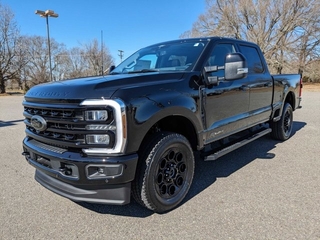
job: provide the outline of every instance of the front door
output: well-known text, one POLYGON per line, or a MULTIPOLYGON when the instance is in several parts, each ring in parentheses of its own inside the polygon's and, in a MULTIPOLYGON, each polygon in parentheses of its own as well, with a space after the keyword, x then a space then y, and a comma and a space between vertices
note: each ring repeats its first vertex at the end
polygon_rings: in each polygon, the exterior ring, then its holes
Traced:
MULTIPOLYGON (((206 118, 205 144, 218 140, 247 127, 247 122, 249 107, 249 83, 248 78, 241 79, 230 81, 222 81, 216 86, 209 86, 205 88, 205 120, 206 118)), ((228 53, 236 52, 235 47, 232 43, 220 43, 215 46, 207 62, 206 66, 224 66, 225 62, 225 58, 228 53)), ((224 76, 224 70, 217 70, 219 71, 214 73, 215 76, 224 76)))

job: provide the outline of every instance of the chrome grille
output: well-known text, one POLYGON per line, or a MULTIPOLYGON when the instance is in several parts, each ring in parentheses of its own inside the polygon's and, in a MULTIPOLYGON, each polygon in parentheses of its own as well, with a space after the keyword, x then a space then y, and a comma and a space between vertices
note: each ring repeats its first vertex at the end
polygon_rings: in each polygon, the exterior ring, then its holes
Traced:
POLYGON ((45 102, 41 103, 38 101, 33 102, 27 100, 23 102, 24 110, 23 114, 25 118, 24 122, 26 126, 26 130, 25 131, 30 140, 34 139, 39 142, 71 151, 75 151, 77 148, 79 151, 90 148, 112 148, 115 141, 115 137, 113 115, 113 109, 106 105, 96 106, 82 106, 77 103, 51 103, 45 102), (106 120, 96 121, 86 121, 85 116, 86 111, 91 111, 94 110, 108 110, 110 118, 106 120), (108 134, 111 139, 109 145, 101 144, 86 144, 86 135, 90 134, 92 135, 97 134, 108 134), (103 129, 96 128, 91 129, 86 126, 94 124, 110 126, 111 127, 103 129), (44 128, 38 126, 42 124, 46 124, 44 128))
POLYGON ((26 128, 26 134, 40 141, 45 142, 48 140, 53 140, 53 144, 61 146, 70 147, 80 147, 85 144, 85 128, 86 124, 83 117, 84 116, 83 109, 76 110, 78 109, 75 105, 73 109, 56 109, 42 108, 38 106, 24 106, 24 112, 26 128), (34 128, 31 124, 31 118, 36 115, 44 118, 47 124, 47 128, 43 131, 39 131, 34 128), (64 143, 57 143, 57 141, 61 141, 64 143))

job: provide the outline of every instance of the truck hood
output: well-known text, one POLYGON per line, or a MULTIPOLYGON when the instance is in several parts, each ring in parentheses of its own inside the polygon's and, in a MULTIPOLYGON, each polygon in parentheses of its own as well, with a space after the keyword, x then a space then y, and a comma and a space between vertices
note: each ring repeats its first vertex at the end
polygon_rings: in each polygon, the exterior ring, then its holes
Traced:
POLYGON ((176 81, 182 78, 184 73, 183 72, 167 73, 152 72, 152 73, 127 74, 111 75, 82 78, 70 80, 59 81, 42 84, 32 87, 25 95, 26 98, 35 98, 63 100, 64 99, 76 99, 81 100, 91 98, 111 98, 115 91, 121 88, 137 87, 149 85, 163 84, 163 81, 176 81))

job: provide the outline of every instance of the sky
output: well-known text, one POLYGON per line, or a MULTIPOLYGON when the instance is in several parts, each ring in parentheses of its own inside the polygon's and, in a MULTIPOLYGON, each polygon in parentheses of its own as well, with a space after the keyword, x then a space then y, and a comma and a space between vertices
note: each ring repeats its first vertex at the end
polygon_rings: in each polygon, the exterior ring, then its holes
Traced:
POLYGON ((79 47, 90 42, 95 38, 101 43, 101 35, 103 40, 103 44, 108 48, 115 61, 116 65, 120 63, 119 50, 124 51, 124 58, 128 57, 136 51, 142 48, 152 44, 170 40, 178 39, 181 34, 191 29, 193 24, 197 19, 200 14, 204 13, 205 9, 205 0, 119 0, 115 1, 105 0, 0 0, 0 3, 9 7, 14 14, 14 19, 19 26, 21 35, 35 36, 34 35, 47 37, 46 23, 45 19, 35 14, 35 10, 52 10, 60 16, 57 18, 49 18, 50 38, 55 39, 59 43, 64 43, 68 49, 74 47, 79 47))

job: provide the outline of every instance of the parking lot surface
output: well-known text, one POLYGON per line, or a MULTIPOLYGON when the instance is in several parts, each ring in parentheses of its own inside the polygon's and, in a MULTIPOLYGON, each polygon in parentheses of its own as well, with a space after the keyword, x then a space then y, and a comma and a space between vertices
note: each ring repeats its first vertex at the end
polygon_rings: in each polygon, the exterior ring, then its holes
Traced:
POLYGON ((130 205, 120 206, 100 205, 84 203, 76 203, 55 194, 39 185, 34 179, 34 168, 29 165, 21 154, 24 135, 22 96, 0 96, 0 170, 0 239, 165 239, 320 239, 320 98, 320 92, 303 92, 303 108, 294 112, 294 123, 293 136, 285 142, 276 141, 266 136, 212 162, 197 161, 196 165, 194 181, 190 191, 182 205, 167 214, 155 214, 141 207, 133 201, 130 205))

